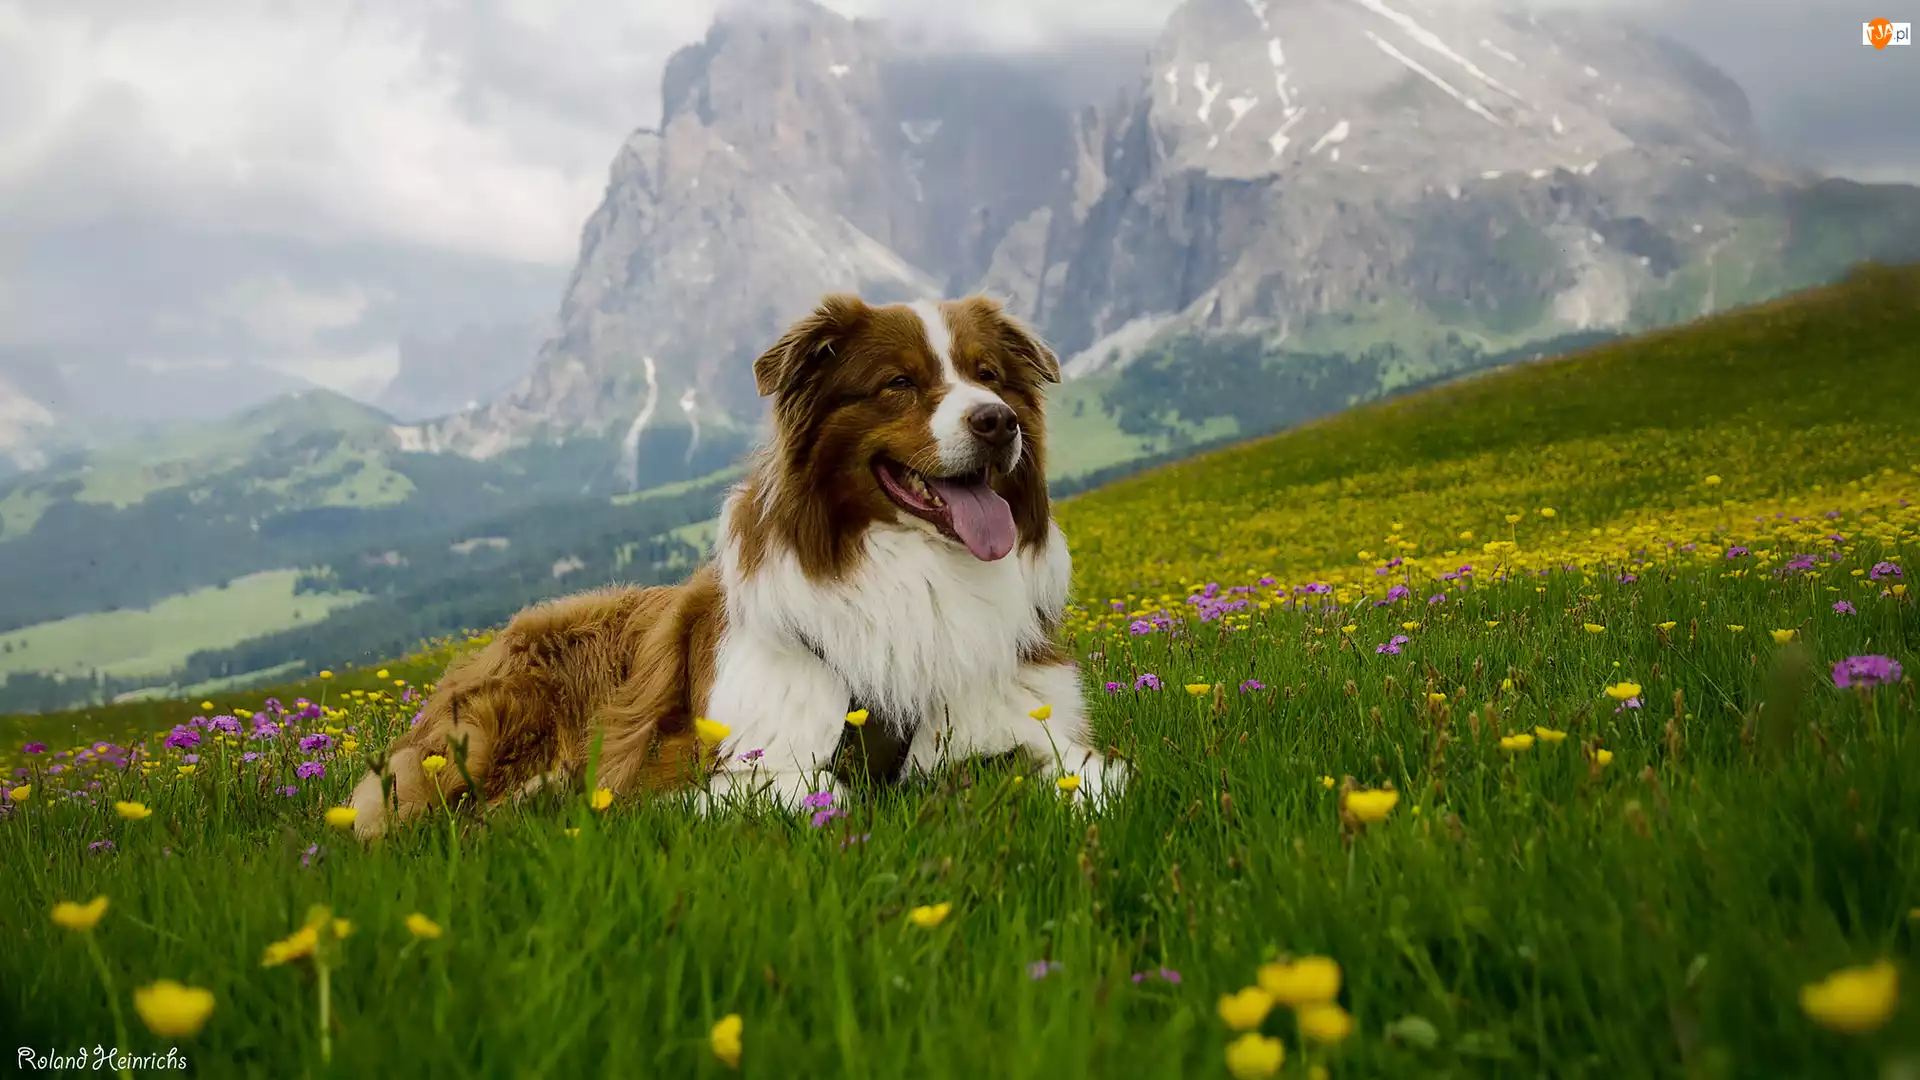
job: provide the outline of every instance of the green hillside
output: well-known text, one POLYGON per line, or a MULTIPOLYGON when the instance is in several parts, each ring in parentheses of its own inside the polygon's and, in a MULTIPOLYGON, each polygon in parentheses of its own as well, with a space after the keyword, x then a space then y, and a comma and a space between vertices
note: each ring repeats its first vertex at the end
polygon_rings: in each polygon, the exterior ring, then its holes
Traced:
POLYGON ((676 799, 574 789, 528 805, 442 810, 368 848, 328 821, 372 753, 405 727, 453 643, 399 665, 262 690, 9 721, 18 773, 0 815, 0 937, 0 1009, 23 1046, 73 1046, 111 1030, 139 1053, 180 1045, 207 1074, 731 1075, 791 1076, 1678 1077, 1898 1076, 1920 1057, 1920 914, 1920 752, 1914 682, 1920 623, 1908 586, 1920 542, 1920 342, 1911 329, 1920 269, 1867 268, 1835 287, 1407 396, 1124 480, 1060 504, 1080 583, 1066 639, 1080 659, 1097 739, 1132 762, 1126 794, 1092 813, 1086 785, 1004 761, 959 763, 895 792, 824 791, 810 815, 749 803, 700 817, 676 799), (132 1003, 159 978, 208 991, 212 1007, 178 1030, 132 1003), (248 737, 192 727, 165 746, 163 725, 264 708, 287 729, 248 737), (284 964, 313 908, 344 935, 284 964), (120 747, 79 747, 113 721, 120 747), (603 1023, 606 1000, 645 1023, 603 1023), (328 707, 272 712, 302 694, 328 707))

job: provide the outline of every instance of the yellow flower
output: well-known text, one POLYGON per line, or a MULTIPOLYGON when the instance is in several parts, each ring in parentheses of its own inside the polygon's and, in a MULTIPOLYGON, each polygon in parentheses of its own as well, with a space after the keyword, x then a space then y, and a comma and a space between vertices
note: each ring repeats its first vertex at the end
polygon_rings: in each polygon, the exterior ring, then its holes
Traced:
POLYGON ((214 1007, 214 997, 211 991, 202 988, 188 987, 169 979, 162 979, 134 991, 134 1002, 136 1010, 151 1032, 157 1035, 175 1037, 189 1037, 197 1034, 204 1026, 214 1007))
POLYGON ((1555 517, 1557 512, 1553 507, 1543 507, 1538 512, 1541 517, 1550 519, 1555 517))
POLYGON ((580 832, 579 827, 571 827, 563 829, 563 834, 570 838, 577 838, 580 832))
POLYGON ((1336 1003, 1327 1002, 1308 1005, 1298 1011, 1296 1018, 1302 1036, 1317 1042, 1329 1044, 1340 1042, 1349 1036, 1355 1027, 1351 1016, 1336 1003))
POLYGON ((1332 1002, 1338 995, 1342 981, 1341 968, 1335 960, 1323 956, 1308 956, 1289 962, 1274 962, 1263 965, 1258 972, 1259 985, 1279 1004, 1298 1009, 1305 1006, 1332 1002))
POLYGON ((1473 533, 1469 530, 1459 532, 1458 539, 1462 541, 1469 541, 1473 539, 1473 533))
POLYGON ((200 703, 200 708, 204 711, 212 711, 215 707, 213 702, 207 700, 200 703))
POLYGON ((1641 685, 1633 682, 1620 682, 1606 687, 1604 692, 1609 697, 1617 701, 1623 702, 1640 695, 1643 689, 1641 685))
POLYGON ((1191 683, 1184 686, 1189 694, 1196 696, 1203 695, 1211 691, 1212 687, 1211 683, 1191 683))
POLYGON ((1237 1080, 1262 1080, 1277 1073, 1285 1057, 1284 1045, 1277 1039, 1248 1031, 1228 1045, 1225 1051, 1225 1060, 1230 1073, 1237 1080))
POLYGON ((337 806, 328 808, 324 815, 326 823, 330 826, 339 829, 347 829, 353 826, 357 817, 357 811, 354 807, 337 806))
POLYGON ((1612 752, 1606 749, 1597 749, 1594 753, 1594 759, 1600 766, 1605 767, 1613 760, 1613 756, 1612 752))
POLYGON ((1050 719, 1052 712, 1052 708, 1050 704, 1044 704, 1028 712, 1028 715, 1036 721, 1044 722, 1050 719))
POLYGON ((1068 774, 1060 777, 1056 780, 1056 786, 1059 790, 1070 793, 1075 791, 1081 786, 1081 778, 1075 774, 1068 774))
POLYGON ((1220 1017, 1231 1029, 1243 1031, 1259 1027, 1273 1007, 1274 999, 1267 991, 1258 986, 1249 986, 1234 994, 1223 995, 1219 998, 1217 1007, 1220 1017))
POLYGON ((1348 793, 1343 801, 1345 809, 1363 823, 1376 823, 1385 819, 1397 803, 1399 796, 1396 790, 1356 790, 1348 793))
MULTIPOLYGON (((282 940, 270 944, 264 952, 262 966, 277 966, 312 955, 318 945, 318 928, 327 917, 323 915, 320 921, 310 922, 282 940)), ((334 938, 341 939, 352 933, 353 927, 348 920, 332 918, 332 933, 334 938)))
POLYGON ((1406 621, 1401 624, 1403 630, 1411 631, 1419 629, 1421 625, 1419 621, 1406 621))
POLYGON ((445 768, 448 762, 444 756, 435 754, 427 756, 421 760, 420 765, 423 773, 428 777, 432 777, 445 768))
POLYGON ((1716 486, 1722 483, 1722 478, 1716 474, 1705 476, 1704 481, 1708 486, 1716 486))
POLYGON ((1502 679, 1501 686, 1502 691, 1512 691, 1514 688, 1514 681, 1511 677, 1502 679))
POLYGON ((729 1068, 737 1070, 742 1051, 743 1018, 738 1014, 729 1014, 714 1025, 710 1034, 710 1043, 715 1057, 729 1068))
POLYGON ((1323 775, 1320 779, 1321 786, 1326 789, 1332 790, 1335 786, 1336 782, 1331 775, 1323 775))
POLYGON ((851 711, 846 714, 846 723, 852 726, 859 727, 863 726, 867 721, 869 717, 869 710, 865 709, 860 709, 851 711))
POLYGON ((1542 743, 1556 743, 1567 738, 1567 732, 1539 726, 1535 726, 1534 733, 1542 743))
POLYGON ((1357 624, 1348 624, 1341 627, 1340 630, 1342 634, 1351 635, 1357 630, 1357 624))
POLYGON ((52 908, 52 919, 58 926, 77 931, 89 931, 101 920, 109 905, 108 897, 101 895, 84 904, 68 901, 61 901, 52 908))
POLYGON ((1500 739, 1500 745, 1503 750, 1515 752, 1523 752, 1531 749, 1534 742, 1534 736, 1522 733, 1509 736, 1505 736, 1500 739))
POLYGON ((731 734, 731 729, 727 725, 705 718, 697 718, 694 723, 695 732, 697 740, 704 745, 711 746, 719 744, 731 734))
POLYGON ((32 784, 26 784, 8 790, 6 794, 9 801, 17 804, 26 802, 30 799, 32 791, 32 784))
POLYGON ((1851 1034, 1863 1034, 1879 1028, 1891 1016, 1898 998, 1898 972, 1892 962, 1883 959, 1871 965, 1838 970, 1819 982, 1803 986, 1800 992, 1800 1004, 1807 1015, 1829 1029, 1851 1034))
POLYGON ((1485 622, 1488 629, 1497 628, 1500 624, 1500 620, 1490 620, 1485 622))
POLYGON ((1797 629, 1775 629, 1770 631, 1773 641, 1777 644, 1785 644, 1794 640, 1798 633, 1797 629))
POLYGON ((1676 627, 1677 623, 1673 621, 1668 621, 1657 624, 1659 629, 1663 631, 1670 631, 1676 627))
POLYGON ((390 677, 387 669, 383 668, 376 671, 375 676, 381 679, 386 679, 390 677))
POLYGON ((1429 692, 1427 698, 1430 704, 1438 704, 1446 701, 1448 698, 1445 693, 1437 692, 1429 692))
POLYGON ((413 936, 417 938, 431 940, 440 938, 443 933, 442 927, 422 913, 416 912, 407 916, 404 921, 406 927, 413 936))
POLYGON ((1519 514, 1506 514, 1505 521, 1509 524, 1516 524, 1523 520, 1523 515, 1519 514))
POLYGON ((334 677, 334 673, 330 670, 323 670, 319 672, 319 678, 323 680, 329 680, 334 677))
POLYGON ((1734 633, 1742 632, 1747 628, 1742 624, 1728 624, 1727 629, 1734 633))
POLYGON ((1894 597, 1904 597, 1907 590, 1907 585, 1903 583, 1891 585, 1890 591, 1894 597))
POLYGON ((952 908, 951 903, 941 903, 936 905, 925 905, 914 908, 909 914, 910 921, 916 926, 929 929, 937 926, 946 919, 952 908))
POLYGON ((594 791, 590 799, 590 807, 596 811, 604 811, 610 806, 613 800, 613 794, 609 788, 601 787, 594 791))
POLYGON ((183 777, 190 776, 195 772, 197 765, 195 764, 176 766, 178 775, 183 777))
POLYGON ((1606 628, 1604 625, 1592 623, 1585 623, 1584 627, 1587 632, 1596 634, 1605 632, 1606 628))
POLYGON ((114 807, 118 816, 125 820, 132 821, 142 820, 151 815, 150 809, 140 802, 116 801, 114 807))

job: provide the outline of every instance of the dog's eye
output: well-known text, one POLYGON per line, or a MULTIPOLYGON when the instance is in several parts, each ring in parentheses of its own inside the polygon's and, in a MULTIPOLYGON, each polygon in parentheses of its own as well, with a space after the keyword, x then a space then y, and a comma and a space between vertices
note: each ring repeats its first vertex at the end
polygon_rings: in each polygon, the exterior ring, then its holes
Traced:
POLYGON ((910 377, 903 375, 899 375, 890 380, 887 384, 887 389, 906 390, 911 390, 915 389, 915 385, 913 381, 910 377))
POLYGON ((984 384, 992 384, 997 382, 999 378, 998 372, 990 368, 982 368, 978 374, 978 381, 984 384))

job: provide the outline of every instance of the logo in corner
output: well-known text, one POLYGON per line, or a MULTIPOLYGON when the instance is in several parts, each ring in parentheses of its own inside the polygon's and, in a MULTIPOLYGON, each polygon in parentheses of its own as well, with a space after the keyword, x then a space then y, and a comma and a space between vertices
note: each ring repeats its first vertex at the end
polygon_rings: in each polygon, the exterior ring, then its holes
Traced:
POLYGON ((1862 24, 1862 44, 1871 46, 1877 50, 1883 50, 1890 45, 1908 46, 1913 42, 1911 23, 1901 22, 1897 23, 1884 18, 1876 18, 1862 24))

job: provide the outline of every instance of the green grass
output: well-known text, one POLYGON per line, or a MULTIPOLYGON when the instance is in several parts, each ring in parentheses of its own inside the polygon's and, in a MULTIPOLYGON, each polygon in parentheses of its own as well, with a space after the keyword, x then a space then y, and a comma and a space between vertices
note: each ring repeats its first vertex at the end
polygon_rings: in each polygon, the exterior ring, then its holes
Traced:
POLYGON ((294 591, 297 570, 274 570, 239 577, 224 587, 210 587, 164 600, 147 609, 81 615, 0 634, 0 675, 31 671, 84 676, 94 670, 113 675, 163 675, 178 668, 194 651, 223 647, 324 617, 328 612, 360 602, 364 597, 355 593, 297 595, 294 591))
POLYGON ((670 799, 624 799, 598 815, 583 800, 433 817, 365 849, 321 820, 412 707, 363 706, 331 723, 365 741, 316 781, 289 779, 302 754, 284 737, 239 771, 226 762, 246 747, 205 742, 191 777, 166 750, 151 773, 77 770, 36 778, 29 801, 0 822, 0 940, 0 1022, 31 1047, 114 1042, 114 1016, 83 939, 47 921, 55 901, 107 895, 113 904, 94 933, 138 1052, 181 1047, 205 1075, 728 1075, 706 1045, 714 1021, 744 1018, 742 1076, 1219 1077, 1232 1038, 1215 1005, 1281 954, 1334 957, 1357 1032, 1338 1047, 1303 1045, 1285 1008, 1263 1024, 1288 1047, 1284 1076, 1488 1076, 1749 1078, 1895 1075, 1920 1057, 1920 1007, 1910 986, 1920 915, 1920 739, 1911 679, 1864 694, 1831 685, 1833 661, 1873 653, 1913 666, 1920 621, 1882 562, 1915 563, 1920 477, 1904 469, 1828 476, 1916 415, 1913 379, 1859 382, 1862 373, 1904 367, 1914 344, 1871 299, 1920 284, 1920 272, 1894 274, 1566 361, 1503 373, 1138 478, 1066 505, 1072 535, 1101 531, 1096 583, 1216 570, 1212 555, 1259 553, 1280 581, 1253 587, 1246 610, 1138 636, 1083 616, 1072 627, 1101 737, 1132 757, 1138 775, 1118 804, 1095 816, 1003 766, 958 764, 932 782, 855 800, 824 828, 758 807, 700 820, 670 799), (1322 542, 1274 517, 1322 482, 1329 516, 1302 515, 1301 531, 1354 527, 1375 539, 1512 528, 1523 553, 1563 551, 1580 569, 1499 575, 1500 555, 1451 556, 1424 540, 1408 563, 1358 583, 1334 609, 1290 602, 1321 565, 1322 542), (1829 1031, 1801 1010, 1800 989, 1838 969, 1886 957, 1910 985, 1875 1032, 1829 1031), (261 967, 262 949, 293 931, 315 903, 355 924, 329 968, 331 1063, 322 1063, 313 966, 261 967), (131 988, 165 977, 212 990, 217 1006, 197 1037, 149 1035, 129 1010, 131 988), (1385 821, 1359 828, 1339 813, 1348 784, 1401 793, 1385 821), (1587 558, 1582 543, 1646 511, 1639 553, 1587 558), (1712 518, 1710 558, 1665 552, 1658 529, 1693 527, 1712 518), (1743 432, 1722 483, 1704 484, 1711 444, 1743 432), (418 911, 446 928, 440 940, 413 940, 403 922, 418 911), (1549 484, 1566 513, 1549 531, 1533 509, 1549 484), (1464 581, 1429 578, 1425 560, 1479 567, 1464 581), (1643 708, 1621 709, 1603 687, 1641 683, 1643 708), (1375 582, 1410 584, 1416 596, 1375 607, 1375 582), (112 798, 144 801, 151 819, 119 821, 112 798), (913 907, 952 903, 939 926, 914 925, 913 907), (1566 737, 1503 749, 1501 738, 1544 730, 1566 737), (1416 491, 1380 486, 1391 468, 1419 477, 1416 491), (1538 466, 1482 467, 1512 447, 1538 466), (1167 689, 1106 691, 1150 672, 1167 689), (1825 433, 1850 423, 1858 441, 1833 450, 1825 433), (1372 647, 1401 631, 1410 639, 1396 656, 1372 647), (1178 529, 1127 528, 1160 514, 1178 529), (1535 516, 1507 527, 1502 506, 1535 516))

